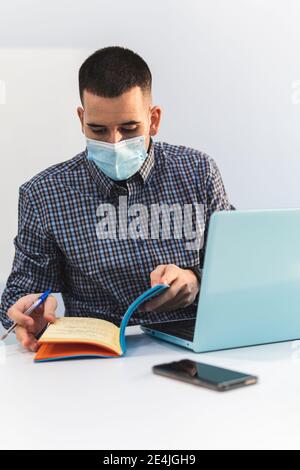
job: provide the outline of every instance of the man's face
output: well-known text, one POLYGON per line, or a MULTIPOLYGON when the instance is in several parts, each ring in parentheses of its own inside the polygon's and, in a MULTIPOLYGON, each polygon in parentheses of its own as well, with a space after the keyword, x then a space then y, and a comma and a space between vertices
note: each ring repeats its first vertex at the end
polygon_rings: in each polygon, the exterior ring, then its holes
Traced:
POLYGON ((134 87, 117 98, 106 98, 95 95, 85 90, 83 94, 83 107, 78 107, 77 112, 81 122, 83 133, 89 138, 110 143, 116 143, 122 140, 144 135, 147 149, 150 141, 150 136, 156 135, 158 131, 161 115, 161 110, 158 106, 152 107, 150 97, 144 95, 140 87, 134 87))

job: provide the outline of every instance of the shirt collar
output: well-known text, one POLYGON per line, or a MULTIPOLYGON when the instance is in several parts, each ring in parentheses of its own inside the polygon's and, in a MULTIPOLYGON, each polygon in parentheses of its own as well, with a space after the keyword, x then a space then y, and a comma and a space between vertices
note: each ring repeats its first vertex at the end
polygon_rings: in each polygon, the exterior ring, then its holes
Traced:
MULTIPOLYGON (((102 172, 95 163, 87 158, 87 154, 88 152, 86 147, 85 151, 85 161, 88 169, 92 177, 99 187, 104 194, 109 195, 110 193, 116 185, 119 187, 117 183, 102 172)), ((150 137, 150 140, 146 158, 138 172, 134 175, 127 181, 134 179, 134 180, 138 179, 144 184, 146 183, 151 173, 154 166, 154 143, 152 137, 150 137)))

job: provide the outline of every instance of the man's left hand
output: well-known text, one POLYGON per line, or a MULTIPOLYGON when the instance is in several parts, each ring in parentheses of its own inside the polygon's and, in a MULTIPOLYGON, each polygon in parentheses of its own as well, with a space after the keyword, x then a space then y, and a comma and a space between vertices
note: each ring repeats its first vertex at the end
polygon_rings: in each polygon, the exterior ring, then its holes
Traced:
POLYGON ((142 311, 153 311, 158 312, 175 310, 177 309, 186 307, 194 301, 199 291, 200 285, 198 280, 194 272, 188 269, 183 269, 173 264, 166 265, 159 265, 150 273, 151 287, 152 287, 158 284, 168 284, 170 286, 165 292, 154 299, 144 304, 141 308, 142 311))

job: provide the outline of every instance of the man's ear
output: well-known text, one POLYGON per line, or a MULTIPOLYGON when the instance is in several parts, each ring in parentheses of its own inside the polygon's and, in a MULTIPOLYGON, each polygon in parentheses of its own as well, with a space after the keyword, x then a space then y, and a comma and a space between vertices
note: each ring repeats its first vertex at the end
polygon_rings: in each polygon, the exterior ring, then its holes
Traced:
POLYGON ((155 136, 158 132, 161 118, 162 110, 159 106, 154 106, 151 110, 151 117, 150 132, 149 132, 151 136, 155 136))
POLYGON ((84 111, 82 107, 78 107, 77 110, 77 114, 80 120, 81 124, 82 131, 84 134, 84 111))

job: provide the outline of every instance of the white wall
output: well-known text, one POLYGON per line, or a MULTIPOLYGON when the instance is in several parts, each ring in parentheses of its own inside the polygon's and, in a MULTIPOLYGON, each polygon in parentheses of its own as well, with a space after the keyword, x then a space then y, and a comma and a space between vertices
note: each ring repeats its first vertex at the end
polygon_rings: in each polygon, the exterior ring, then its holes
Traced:
POLYGON ((1 82, 6 88, 6 100, 0 107, 0 181, 1 215, 0 246, 1 254, 0 281, 4 281, 9 273, 13 254, 12 240, 16 232, 18 186, 37 172, 52 164, 70 158, 85 147, 76 113, 78 103, 77 74, 81 62, 96 49, 110 45, 120 45, 130 47, 144 57, 152 70, 154 82, 154 102, 163 107, 163 121, 157 139, 194 147, 205 151, 214 157, 220 168, 232 203, 240 208, 300 207, 300 192, 298 182, 300 171, 300 144, 299 140, 300 102, 299 84, 295 81, 300 80, 300 3, 296 0, 155 0, 151 2, 143 0, 119 1, 64 0, 47 2, 19 0, 0 3, 0 102, 5 100, 1 94, 1 82))

